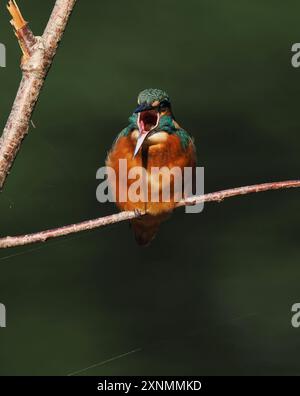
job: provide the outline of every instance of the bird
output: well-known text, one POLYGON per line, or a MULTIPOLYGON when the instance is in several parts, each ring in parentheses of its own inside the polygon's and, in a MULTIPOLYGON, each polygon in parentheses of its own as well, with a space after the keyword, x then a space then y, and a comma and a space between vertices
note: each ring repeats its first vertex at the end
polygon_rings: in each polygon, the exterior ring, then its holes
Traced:
MULTIPOLYGON (((172 169, 176 167, 182 170, 187 166, 195 170, 197 161, 195 143, 191 135, 179 125, 174 116, 169 95, 163 90, 150 88, 142 91, 138 96, 138 106, 130 117, 128 126, 119 133, 107 155, 106 166, 114 170, 116 177, 111 179, 108 175, 108 185, 116 184, 115 193, 116 204, 120 211, 135 211, 144 215, 131 220, 131 224, 137 243, 144 247, 149 246, 156 235, 162 222, 168 219, 176 205, 176 199, 183 193, 183 186, 176 186, 173 178, 166 179, 160 178, 157 187, 160 200, 152 203, 151 199, 145 200, 121 199, 121 195, 125 196, 134 181, 125 177, 120 168, 120 160, 127 160, 126 176, 132 170, 138 167, 142 169, 147 178, 145 187, 154 188, 154 182, 150 171, 154 168, 172 169), (170 200, 166 202, 161 200, 162 192, 166 188, 170 188, 170 200)), ((146 195, 149 199, 150 193, 147 189, 146 195)))

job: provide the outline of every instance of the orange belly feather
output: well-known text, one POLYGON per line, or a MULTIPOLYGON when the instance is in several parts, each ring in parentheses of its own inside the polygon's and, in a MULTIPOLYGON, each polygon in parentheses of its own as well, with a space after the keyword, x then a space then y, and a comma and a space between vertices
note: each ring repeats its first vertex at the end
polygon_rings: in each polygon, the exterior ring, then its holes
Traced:
POLYGON ((146 245, 153 239, 159 227, 160 223, 166 219, 173 210, 176 204, 177 197, 182 195, 182 185, 179 192, 175 190, 175 186, 172 179, 168 182, 170 186, 164 186, 164 179, 160 177, 159 186, 159 202, 151 202, 150 196, 152 187, 151 170, 154 167, 159 168, 166 167, 170 169, 175 167, 179 167, 183 171, 185 167, 196 167, 196 158, 195 149, 192 140, 186 149, 183 148, 179 137, 175 134, 168 134, 166 138, 156 144, 152 144, 147 146, 134 157, 133 157, 136 141, 135 136, 137 131, 133 131, 128 136, 119 138, 114 145, 107 158, 106 166, 111 167, 115 170, 116 176, 116 204, 121 211, 132 211, 137 210, 148 215, 132 222, 138 244, 146 245), (134 167, 143 167, 147 172, 148 194, 148 202, 133 202, 128 199, 124 202, 120 202, 120 196, 124 196, 130 187, 137 180, 124 180, 119 169, 119 159, 127 159, 127 173, 134 167), (170 188, 170 202, 161 202, 162 190, 166 187, 170 188))

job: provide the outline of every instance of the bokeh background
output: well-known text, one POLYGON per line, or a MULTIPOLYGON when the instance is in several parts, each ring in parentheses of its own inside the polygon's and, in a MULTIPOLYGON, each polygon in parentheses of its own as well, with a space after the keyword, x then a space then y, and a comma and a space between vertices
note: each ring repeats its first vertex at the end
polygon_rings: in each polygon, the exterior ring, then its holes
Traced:
MULTIPOLYGON (((288 190, 235 198, 220 204, 207 204, 202 214, 187 215, 181 210, 162 226, 156 241, 147 249, 141 249, 136 244, 128 224, 121 224, 39 245, 0 251, 0 301, 7 307, 7 329, 0 329, 0 375, 66 375, 99 362, 81 375, 205 375, 299 374, 300 330, 291 327, 291 305, 300 301, 299 190, 288 190)), ((300 41, 299 1, 189 0, 183 1, 79 0, 48 78, 33 118, 36 129, 31 128, 0 197, 1 236, 27 233, 115 213, 114 205, 97 203, 95 196, 97 184, 95 175, 116 135, 127 123, 127 119, 135 107, 138 92, 145 88, 158 86, 170 94, 177 119, 195 137, 200 165, 205 166, 206 192, 232 187, 276 180, 299 178, 300 120, 299 116, 300 70, 291 67, 291 45, 300 41)), ((10 26, 4 1, 0 1, 1 42, 7 46, 7 69, 1 69, 0 124, 4 126, 21 77, 19 68, 20 52, 10 26)), ((36 34, 41 34, 55 1, 19 0, 18 4, 36 34)))

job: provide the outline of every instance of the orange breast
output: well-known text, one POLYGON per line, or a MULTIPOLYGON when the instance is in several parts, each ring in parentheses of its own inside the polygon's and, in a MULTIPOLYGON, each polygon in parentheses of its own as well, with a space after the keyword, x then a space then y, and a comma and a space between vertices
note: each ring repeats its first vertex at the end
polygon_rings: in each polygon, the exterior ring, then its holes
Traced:
MULTIPOLYGON (((181 170, 183 176, 183 169, 186 167, 196 167, 196 158, 194 146, 192 142, 184 149, 178 136, 174 134, 168 134, 167 139, 162 139, 162 143, 156 142, 140 151, 134 159, 133 157, 136 131, 134 131, 128 136, 119 138, 108 155, 106 165, 114 169, 116 176, 116 202, 118 207, 124 211, 138 210, 154 215, 173 211, 176 202, 182 195, 182 184, 174 183, 174 177, 161 177, 157 174, 153 177, 153 168, 161 168, 166 167, 166 170, 177 168, 181 170), (131 170, 133 173, 135 167, 142 167, 146 178, 142 186, 139 178, 128 180, 131 170), (139 187, 137 191, 147 202, 141 200, 131 199, 127 192, 134 190, 138 180, 139 187), (127 170, 121 169, 119 160, 126 160, 127 170), (167 191, 170 191, 170 198, 169 202, 161 202, 166 200, 163 198, 168 195, 167 191), (153 194, 155 197, 155 202, 153 202, 153 194), (125 202, 122 202, 126 196, 125 202)), ((111 179, 108 181, 112 183, 115 181, 111 179)))

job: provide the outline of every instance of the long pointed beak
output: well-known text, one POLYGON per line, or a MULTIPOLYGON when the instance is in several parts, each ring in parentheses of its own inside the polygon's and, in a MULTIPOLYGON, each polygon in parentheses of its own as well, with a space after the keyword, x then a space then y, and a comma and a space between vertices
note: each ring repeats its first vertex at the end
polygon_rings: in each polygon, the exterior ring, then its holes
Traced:
POLYGON ((143 144, 146 138, 149 133, 150 132, 140 132, 137 140, 135 149, 133 159, 136 156, 143 144))
POLYGON ((139 132, 134 152, 133 158, 135 157, 141 148, 145 140, 152 131, 158 126, 160 118, 160 114, 150 106, 147 104, 143 104, 138 107, 136 111, 138 111, 138 119, 137 121, 139 132))

